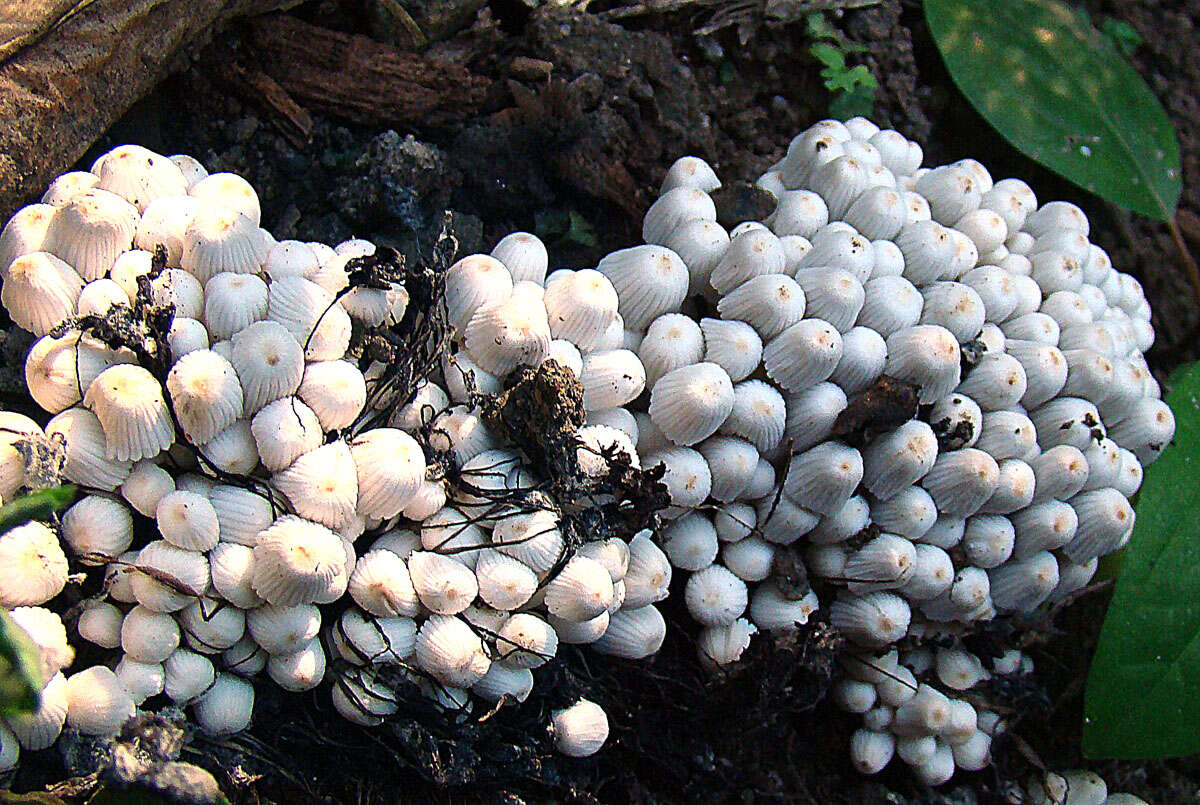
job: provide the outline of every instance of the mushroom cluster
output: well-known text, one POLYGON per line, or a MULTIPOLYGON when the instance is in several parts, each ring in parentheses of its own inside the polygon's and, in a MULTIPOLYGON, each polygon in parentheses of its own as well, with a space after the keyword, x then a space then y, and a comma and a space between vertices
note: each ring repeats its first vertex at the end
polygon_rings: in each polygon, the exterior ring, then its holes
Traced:
POLYGON ((1000 657, 987 657, 987 668, 979 656, 961 648, 922 648, 898 652, 894 650, 877 657, 850 654, 843 658, 845 676, 835 684, 830 694, 839 708, 862 717, 862 727, 853 734, 850 747, 852 763, 865 775, 880 772, 895 756, 901 759, 925 785, 937 785, 948 781, 956 769, 976 772, 989 764, 992 739, 1007 726, 997 712, 974 705, 965 693, 988 679, 1013 679, 1032 671, 1032 661, 1016 649, 1005 651, 1000 657))
MULTIPOLYGON (((38 336, 24 367, 31 397, 52 416, 44 429, 22 415, 0 412, 0 498, 47 482, 31 457, 50 455, 85 493, 55 524, 31 523, 0 536, 0 602, 43 650, 43 708, 0 729, 4 755, 52 744, 64 724, 86 734, 111 735, 137 708, 168 700, 188 706, 201 729, 226 735, 250 724, 256 677, 299 692, 329 680, 335 710, 360 725, 380 724, 412 693, 455 715, 483 702, 523 701, 560 644, 589 644, 601 652, 636 660, 657 652, 667 629, 660 610, 676 570, 702 662, 716 668, 738 661, 756 633, 797 629, 826 602, 829 621, 848 639, 834 700, 864 720, 850 750, 859 769, 873 774, 897 755, 930 785, 986 764, 1000 718, 961 695, 984 679, 1028 670, 1019 652, 977 657, 957 640, 979 623, 1066 597, 1091 580, 1098 558, 1128 541, 1135 520, 1128 499, 1175 429, 1142 354, 1155 339, 1143 290, 1088 239, 1088 218, 1069 202, 1041 204, 1019 179, 996 181, 974 160, 925 169, 917 144, 861 118, 813 125, 754 186, 726 187, 700 158, 678 159, 642 222, 645 244, 607 254, 595 268, 552 270, 545 245, 523 232, 449 266, 434 302, 448 330, 441 359, 402 393, 381 355, 354 347, 364 332, 411 327, 410 290, 395 274, 373 272, 374 244, 278 242, 260 226, 256 192, 235 174, 208 174, 196 160, 125 145, 53 183, 40 203, 21 209, 0 232, 0 298, 15 323, 38 336), (569 378, 580 409, 569 428, 568 485, 491 416, 500 399, 540 372, 569 378), (586 528, 622 508, 606 481, 619 469, 645 473, 666 503, 655 529, 616 533, 586 528), (72 567, 106 578, 72 624, 44 606, 64 590, 72 567), (66 628, 111 653, 112 662, 64 675, 74 659, 66 628), (738 190, 770 203, 768 214, 735 213, 738 190)), ((598 704, 582 699, 550 713, 549 736, 564 755, 590 755, 608 738, 608 719, 598 704)))
MULTIPOLYGON (((597 271, 543 290, 548 254, 533 235, 511 235, 490 255, 467 256, 445 270, 444 302, 456 350, 404 400, 382 364, 348 354, 353 335, 372 328, 396 328, 405 318, 409 293, 398 282, 352 282, 376 247, 361 239, 330 246, 275 239, 259 226, 259 201, 251 185, 234 174, 209 174, 190 156, 165 157, 133 145, 104 154, 90 170, 57 178, 40 202, 18 211, 0 235, 3 304, 15 323, 37 336, 24 365, 30 395, 51 416, 44 429, 20 414, 4 413, 0 497, 8 500, 42 480, 27 476, 28 458, 37 448, 58 455, 62 475, 85 491, 54 525, 32 522, 0 536, 0 602, 43 650, 46 684, 39 713, 7 721, 21 746, 36 750, 51 745, 65 724, 84 734, 113 735, 140 705, 162 701, 189 706, 197 726, 217 736, 244 730, 252 718, 256 678, 265 675, 287 691, 309 691, 330 675, 334 708, 357 724, 379 724, 411 688, 455 714, 470 710, 473 697, 492 703, 525 700, 534 685, 531 670, 553 658, 560 641, 634 659, 658 651, 666 626, 654 603, 666 595, 671 565, 649 537, 564 537, 557 504, 525 457, 484 424, 477 404, 514 370, 554 359, 581 377, 587 406, 613 410, 642 392, 642 368, 635 355, 612 348, 621 336, 615 290, 597 271), (105 576, 101 593, 85 600, 71 630, 112 655, 112 661, 63 676, 75 656, 60 615, 42 606, 63 592, 72 565, 105 576)), ((595 704, 583 700, 553 715, 553 741, 566 755, 590 755, 607 737, 607 719, 595 704)), ((609 424, 593 424, 577 432, 578 465, 583 473, 604 474, 615 449, 637 466, 632 439, 609 424)))
MULTIPOLYGON (((628 347, 640 355, 646 370, 649 401, 638 421, 642 465, 664 462, 675 516, 660 534, 673 566, 687 573, 685 604, 702 629, 698 643, 704 658, 720 665, 737 659, 756 630, 793 628, 816 609, 815 584, 828 599, 829 618, 861 658, 897 643, 960 636, 974 624, 1063 599, 1089 582, 1100 557, 1126 544, 1135 520, 1128 498, 1139 489, 1143 470, 1171 440, 1176 423, 1142 355, 1154 342, 1149 305, 1137 280, 1114 269, 1105 251, 1088 241, 1089 221, 1077 206, 1060 200, 1039 205, 1031 189, 1019 179, 996 180, 974 159, 923 169, 921 147, 862 118, 820 122, 792 140, 785 157, 756 181, 770 195, 771 211, 761 220, 741 220, 736 196, 700 158, 683 157, 673 165, 643 222, 644 245, 614 253, 599 263, 620 294, 628 347)), ((987 733, 962 731, 966 745, 921 732, 920 747, 901 754, 930 783, 986 762, 987 733), (923 754, 937 740, 937 756, 923 754)), ((902 685, 910 696, 952 703, 935 685, 902 685)), ((881 727, 870 735, 875 762, 892 740, 881 727)))
POLYGON ((1029 805, 1148 805, 1145 800, 1133 794, 1120 792, 1109 793, 1107 782, 1093 771, 1077 769, 1060 772, 1049 771, 1042 774, 1036 774, 1028 780, 1024 787, 1012 786, 1009 793, 1009 801, 1029 803, 1029 805))

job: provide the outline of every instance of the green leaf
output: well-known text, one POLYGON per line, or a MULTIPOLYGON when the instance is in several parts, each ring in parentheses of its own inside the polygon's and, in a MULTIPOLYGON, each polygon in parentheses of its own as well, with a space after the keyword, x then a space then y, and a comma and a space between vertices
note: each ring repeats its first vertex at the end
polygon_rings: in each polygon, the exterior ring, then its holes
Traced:
POLYGON ((1172 446, 1147 470, 1138 501, 1135 533, 1126 550, 1120 575, 1091 667, 1085 696, 1084 753, 1093 757, 1141 758, 1189 755, 1200 751, 1200 592, 1200 524, 1195 516, 1200 507, 1200 486, 1195 479, 1200 467, 1200 364, 1194 364, 1172 377, 1172 390, 1166 399, 1176 416, 1177 432, 1172 446))
POLYGON ((831 117, 843 121, 858 116, 868 117, 872 114, 874 107, 875 94, 874 89, 861 86, 851 91, 838 93, 829 103, 829 113, 831 117))
POLYGON ((0 507, 0 533, 33 520, 43 519, 68 506, 74 499, 77 489, 72 485, 62 485, 33 492, 15 499, 0 507))
MULTIPOLYGON (((831 90, 838 90, 846 92, 852 92, 860 88, 873 91, 877 87, 877 83, 874 77, 866 67, 861 64, 851 69, 839 72, 831 71, 831 75, 826 76, 825 86, 831 90)), ((828 72, 823 70, 823 76, 828 72)))
POLYGON ((1159 220, 1171 220, 1181 191, 1179 150, 1174 130, 1157 98, 1107 38, 1060 0, 926 0, 924 7, 929 27, 954 81, 981 115, 1021 152, 1083 188, 1107 200, 1159 220))
POLYGON ((814 12, 806 16, 806 32, 809 37, 813 39, 835 39, 840 36, 839 32, 831 25, 823 14, 819 12, 814 12))
POLYGON ((1100 29, 1113 43, 1121 53, 1128 57, 1132 56, 1143 43, 1143 39, 1133 26, 1126 21, 1107 18, 1100 24, 1100 29))
POLYGON ((841 49, 829 43, 819 42, 810 46, 810 53, 827 68, 821 72, 823 77, 827 71, 845 70, 845 54, 841 49))
POLYGON ((25 632, 11 618, 7 611, 0 609, 0 715, 29 712, 37 708, 42 687, 39 683, 41 671, 40 651, 25 632))

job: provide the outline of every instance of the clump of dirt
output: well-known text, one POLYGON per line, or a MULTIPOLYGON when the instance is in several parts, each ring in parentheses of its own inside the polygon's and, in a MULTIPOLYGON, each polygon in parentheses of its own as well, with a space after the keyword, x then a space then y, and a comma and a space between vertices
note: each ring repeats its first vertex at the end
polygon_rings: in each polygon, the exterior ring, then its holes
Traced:
POLYGON ((509 376, 504 390, 484 401, 481 411, 485 423, 506 442, 523 450, 537 469, 557 483, 571 482, 579 476, 577 430, 583 426, 586 416, 583 404, 583 388, 573 372, 554 360, 549 360, 534 368, 521 368, 509 376))

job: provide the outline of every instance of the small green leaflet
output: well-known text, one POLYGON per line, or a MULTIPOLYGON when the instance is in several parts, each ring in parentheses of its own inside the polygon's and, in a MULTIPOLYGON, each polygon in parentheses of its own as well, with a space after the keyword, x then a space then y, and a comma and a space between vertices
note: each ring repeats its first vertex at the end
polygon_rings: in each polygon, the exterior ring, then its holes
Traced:
POLYGON ((0 533, 33 520, 46 519, 55 512, 65 508, 73 501, 76 493, 76 487, 70 484, 35 491, 19 497, 0 507, 0 533))
POLYGON ((1200 751, 1200 590, 1200 490, 1195 478, 1200 470, 1200 364, 1194 364, 1174 374, 1167 400, 1176 416, 1177 432, 1173 444, 1147 469, 1137 505, 1135 533, 1126 550, 1122 569, 1091 667, 1085 696, 1084 753, 1092 757, 1141 758, 1189 755, 1200 751))
MULTIPOLYGON (((40 653, 28 636, 11 618, 7 611, 0 610, 0 716, 36 710, 41 689, 39 682, 40 668, 40 653)), ((70 504, 75 497, 76 489, 72 484, 31 492, 0 507, 0 534, 32 520, 46 518, 70 504)))
POLYGON ((38 706, 41 688, 39 683, 40 669, 40 653, 27 634, 12 620, 7 611, 0 609, 0 715, 6 716, 35 710, 38 706))
POLYGON ((1111 202, 1161 221, 1171 221, 1181 190, 1179 149, 1175 133, 1161 104, 1108 38, 1060 0, 926 0, 924 7, 929 27, 954 81, 981 115, 1021 152, 1079 186, 1111 202))

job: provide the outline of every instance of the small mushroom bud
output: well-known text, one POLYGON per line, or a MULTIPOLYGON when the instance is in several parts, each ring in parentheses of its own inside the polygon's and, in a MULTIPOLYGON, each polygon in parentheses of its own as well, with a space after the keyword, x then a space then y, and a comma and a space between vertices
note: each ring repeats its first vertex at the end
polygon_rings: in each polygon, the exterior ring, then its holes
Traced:
POLYGON ((703 361, 716 365, 725 370, 732 382, 738 382, 745 379, 757 369, 761 362, 763 346, 762 341, 755 329, 743 321, 703 318, 700 323, 704 346, 703 361))
POLYGON ((596 753, 603 745, 609 736, 609 723, 606 715, 600 706, 585 699, 580 699, 568 708, 554 711, 550 730, 557 750, 561 753, 570 757, 586 757, 596 753))
POLYGON ((208 691, 193 704, 193 712, 198 724, 203 731, 212 735, 228 735, 241 731, 249 726, 253 711, 254 699, 254 689, 252 683, 230 674, 220 673, 208 691))
POLYGON ((883 374, 912 383, 920 388, 919 398, 922 403, 932 403, 944 397, 960 385, 960 352, 958 342, 948 330, 936 325, 918 325, 895 332, 887 338, 888 357, 883 374))
POLYGON ((922 486, 929 492, 941 513, 958 517, 965 517, 977 511, 995 491, 999 480, 999 468, 995 460, 985 452, 974 447, 940 454, 932 468, 922 480, 922 486))
POLYGON ((860 773, 869 775, 878 773, 890 762, 894 754, 896 741, 892 734, 887 732, 859 729, 852 735, 850 751, 851 759, 855 767, 860 773))
POLYGON ((789 464, 784 490, 786 495, 794 502, 812 511, 826 515, 834 514, 847 502, 863 478, 864 470, 863 458, 858 451, 844 444, 830 441, 793 456, 789 464))
POLYGON ((112 670, 102 666, 93 666, 67 678, 66 692, 68 705, 67 724, 72 728, 86 735, 109 736, 116 735, 126 721, 135 714, 135 703, 112 670))
POLYGON ((468 624, 457 617, 445 615, 432 615, 419 629, 416 640, 416 656, 418 664, 441 683, 458 687, 468 687, 483 678, 491 664, 484 650, 483 643, 468 624))
POLYGON ((920 220, 905 225, 894 241, 903 254, 905 266, 903 276, 916 286, 924 286, 942 279, 950 279, 955 259, 956 242, 950 235, 950 230, 933 220, 920 220))
POLYGON ((856 231, 848 223, 836 222, 824 227, 812 236, 811 248, 803 255, 795 271, 790 272, 799 280, 804 269, 821 268, 832 268, 846 271, 860 283, 864 283, 872 274, 874 263, 874 248, 869 239, 856 231))
POLYGON ((603 410, 624 405, 637 398, 645 388, 645 371, 635 352, 623 348, 592 352, 584 356, 579 380, 583 388, 583 402, 586 410, 603 410))
POLYGON ((751 278, 758 276, 784 273, 786 262, 785 250, 778 237, 764 227, 732 236, 729 246, 713 270, 710 279, 710 286, 722 295, 730 292, 751 278))
POLYGON ((912 540, 922 539, 924 535, 936 522, 938 515, 937 507, 931 495, 919 486, 910 486, 886 500, 873 502, 870 508, 872 521, 882 529, 912 540))
POLYGON ((918 323, 923 309, 923 297, 914 285, 903 277, 896 275, 872 276, 864 286, 864 303, 857 320, 858 325, 874 330, 886 339, 894 333, 904 330, 918 323))
POLYGON ((719 546, 716 531, 710 520, 701 513, 691 512, 671 522, 662 532, 662 539, 666 553, 674 567, 690 571, 699 571, 711 565, 716 558, 719 546))
POLYGON ((897 641, 907 633, 911 615, 908 604, 899 596, 885 592, 871 592, 864 595, 847 595, 832 603, 830 611, 831 623, 857 644, 868 647, 879 647, 897 641))
POLYGON ((826 321, 841 333, 845 333, 854 325, 865 303, 865 291, 860 281, 851 272, 837 268, 814 268, 802 268, 796 275, 796 281, 803 290, 807 305, 807 313, 810 317, 826 321))

